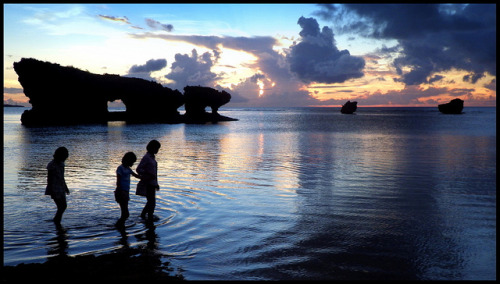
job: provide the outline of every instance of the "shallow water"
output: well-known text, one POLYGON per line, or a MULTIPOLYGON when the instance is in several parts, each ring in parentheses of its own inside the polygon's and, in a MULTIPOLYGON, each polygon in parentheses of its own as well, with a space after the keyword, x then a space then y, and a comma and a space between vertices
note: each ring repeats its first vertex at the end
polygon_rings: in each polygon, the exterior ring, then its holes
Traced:
MULTIPOLYGON (((466 108, 463 115, 443 115, 433 108, 358 108, 356 115, 343 115, 335 108, 230 109, 220 113, 241 120, 204 125, 132 124, 112 121, 106 125, 63 127, 25 128, 18 122, 22 109, 4 108, 4 265, 13 265, 23 262, 43 262, 49 257, 60 254, 74 255, 111 252, 127 246, 149 248, 187 279, 260 280, 296 279, 422 279, 479 280, 496 279, 496 108, 466 108), (116 168, 127 151, 134 151, 140 160, 150 139, 158 139, 163 144, 157 156, 160 188, 155 215, 160 219, 151 226, 138 218, 146 199, 132 194, 129 208, 131 215, 123 232, 113 227, 121 212, 113 197, 116 168), (54 201, 43 195, 46 182, 46 166, 58 146, 66 146, 71 154, 66 162, 66 180, 71 192, 60 230, 51 222, 55 209, 54 201)), ((138 181, 132 177, 132 189, 138 181)))

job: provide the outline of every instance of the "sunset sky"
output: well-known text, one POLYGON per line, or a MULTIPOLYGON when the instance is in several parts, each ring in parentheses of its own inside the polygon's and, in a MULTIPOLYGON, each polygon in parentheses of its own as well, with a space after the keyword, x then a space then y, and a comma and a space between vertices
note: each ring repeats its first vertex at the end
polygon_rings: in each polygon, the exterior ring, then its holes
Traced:
POLYGON ((228 106, 238 107, 283 106, 340 106, 348 100, 358 101, 358 106, 433 106, 458 98, 465 100, 465 106, 496 106, 496 4, 428 4, 323 4, 50 4, 4 4, 4 102, 28 104, 12 64, 23 58, 33 58, 100 74, 106 73, 154 80, 169 88, 181 90, 187 85, 200 85, 226 90, 233 96, 228 106))

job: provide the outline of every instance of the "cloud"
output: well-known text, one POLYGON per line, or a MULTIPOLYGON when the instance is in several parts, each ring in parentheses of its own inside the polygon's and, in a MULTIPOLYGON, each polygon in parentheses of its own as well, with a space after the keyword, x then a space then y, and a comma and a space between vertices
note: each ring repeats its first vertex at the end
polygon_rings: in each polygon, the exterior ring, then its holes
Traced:
POLYGON ((115 22, 124 23, 129 25, 131 24, 126 16, 122 17, 118 17, 103 15, 97 15, 101 18, 105 20, 107 20, 115 22))
MULTIPOLYGON (((305 83, 297 78, 297 74, 290 71, 290 59, 272 48, 279 42, 274 38, 266 36, 248 37, 181 35, 143 33, 129 35, 137 39, 152 38, 159 38, 168 41, 182 41, 212 49, 213 55, 216 61, 219 55, 226 48, 251 53, 258 59, 250 67, 258 71, 252 76, 232 86, 228 92, 232 94, 235 99, 231 99, 231 104, 243 103, 247 106, 298 106, 323 104, 322 102, 312 96, 305 88, 305 83), (261 90, 257 80, 264 84, 263 95, 259 95, 261 90)), ((210 53, 205 53, 206 60, 195 51, 190 55, 175 54, 175 63, 171 65, 171 72, 164 77, 176 82, 168 86, 172 88, 181 89, 188 85, 198 85, 215 86, 218 75, 210 71, 215 62, 211 61, 210 53)), ((347 57, 341 59, 337 58, 336 68, 345 67, 345 70, 352 69, 349 65, 352 56, 345 53, 341 54, 347 57)), ((323 66, 318 63, 318 68, 326 68, 332 75, 331 66, 323 66)), ((335 50, 332 42, 328 51, 335 50)), ((363 59, 352 59, 357 62, 362 61, 364 65, 363 59)), ((346 71, 341 71, 345 78, 346 71)))
MULTIPOLYGON (((252 53, 257 59, 250 67, 257 71, 254 74, 226 89, 233 97, 230 104, 234 106, 276 106, 341 105, 346 102, 347 97, 322 101, 316 98, 307 89, 308 82, 335 82, 363 76, 365 60, 351 55, 347 50, 340 50, 336 47, 333 31, 327 27, 320 29, 315 19, 302 18, 300 38, 293 44, 285 55, 274 50, 277 40, 271 37, 241 37, 219 36, 182 35, 146 33, 130 35, 136 38, 159 38, 168 41, 182 41, 213 50, 200 56, 195 49, 189 54, 176 54, 171 70, 165 77, 174 81, 169 87, 181 90, 187 85, 201 85, 220 88, 217 83, 220 74, 215 74, 212 70, 220 53, 226 48, 252 53), (309 69, 300 70, 299 65, 292 69, 292 65, 304 61, 309 58, 311 62, 305 62, 309 69), (315 53, 323 53, 324 58, 315 53), (260 90, 265 91, 260 95, 260 90)), ((438 96, 452 96, 451 91, 445 88, 421 88, 417 85, 408 85, 402 90, 391 90, 386 92, 376 91, 372 93, 368 91, 360 93, 358 96, 348 95, 349 100, 358 100, 362 106, 390 104, 395 105, 436 105, 438 96)), ((401 68, 401 77, 410 64, 420 67, 424 72, 414 72, 414 81, 422 80, 430 84, 443 79, 432 66, 428 67, 425 60, 421 62, 404 57, 404 47, 399 45, 395 47, 383 47, 378 55, 373 53, 371 59, 390 59, 389 52, 402 52, 396 61, 401 68), (431 72, 433 76, 426 76, 427 72, 431 72)), ((433 51, 433 49, 421 49, 422 54, 433 51)), ((480 96, 470 97, 478 101, 480 96)), ((411 79, 408 75, 407 80, 411 79)))
POLYGON ((314 97, 310 96, 309 91, 303 89, 304 85, 300 81, 294 80, 289 77, 285 80, 274 74, 274 79, 271 80, 272 77, 261 73, 257 73, 232 86, 228 92, 236 95, 240 98, 238 101, 231 99, 230 105, 234 106, 257 107, 295 107, 319 104, 322 103, 314 97), (260 95, 260 90, 264 91, 262 95, 260 95))
POLYGON ((15 105, 17 105, 29 107, 32 105, 24 101, 14 100, 11 98, 7 98, 9 99, 4 98, 4 104, 15 105))
POLYGON ((172 63, 171 70, 165 77, 166 78, 174 81, 175 83, 169 85, 170 88, 181 90, 188 85, 198 85, 212 87, 216 85, 215 83, 218 78, 217 74, 214 73, 210 70, 214 63, 212 60, 212 53, 206 52, 198 57, 197 49, 193 49, 190 56, 187 54, 181 54, 179 53, 175 55, 175 62, 172 63))
POLYGON ((435 82, 439 81, 445 77, 440 75, 436 75, 434 76, 433 77, 429 79, 429 84, 431 84, 435 82))
POLYGON ((408 85, 417 85, 423 83, 429 83, 428 78, 436 73, 454 69, 465 70, 471 74, 463 79, 473 82, 483 74, 488 73, 496 76, 496 5, 478 4, 354 4, 332 5, 324 4, 317 14, 324 19, 333 21, 338 32, 347 33, 353 33, 367 37, 385 40, 393 39, 397 40, 401 55, 394 59, 393 65, 400 76, 398 80, 408 85))
POLYGON ((364 75, 362 71, 365 65, 364 59, 360 57, 351 56, 348 50, 339 50, 335 45, 334 35, 331 29, 325 26, 321 31, 318 24, 314 18, 308 18, 300 17, 298 23, 302 29, 300 33, 301 41, 293 45, 287 58, 290 64, 291 71, 297 74, 300 79, 306 83, 316 82, 323 83, 340 83, 355 78, 359 78, 364 75))
POLYGON ((163 24, 155 20, 148 18, 145 19, 147 25, 152 28, 155 29, 163 30, 169 32, 171 32, 173 29, 173 25, 169 24, 163 24))
POLYGON ((102 21, 96 21, 96 18, 116 23, 117 22, 124 23, 128 21, 127 17, 121 18, 103 15, 96 15, 89 11, 87 7, 83 5, 76 4, 68 5, 65 4, 61 5, 52 5, 51 7, 37 6, 38 5, 26 7, 26 8, 34 13, 20 19, 20 21, 29 25, 36 29, 40 29, 46 32, 50 35, 64 36, 65 35, 93 35, 106 36, 117 31, 115 29, 108 27, 102 24, 102 21))
POLYGON ((213 36, 187 35, 180 35, 158 34, 146 32, 141 34, 129 34, 133 38, 139 39, 154 38, 159 38, 168 41, 178 41, 187 42, 196 45, 206 47, 213 50, 218 50, 220 45, 230 49, 248 51, 246 52, 255 53, 272 50, 272 47, 276 44, 277 40, 275 38, 266 36, 247 37, 213 36))
POLYGON ((23 93, 23 89, 21 88, 12 88, 4 87, 4 91, 2 92, 10 94, 16 94, 23 93))
MULTIPOLYGON (((146 33, 140 34, 131 34, 132 37, 140 39, 147 38, 159 38, 168 41, 178 41, 187 42, 197 46, 202 46, 211 49, 216 61, 222 52, 221 48, 227 48, 239 51, 243 51, 254 54, 257 58, 257 62, 251 66, 265 74, 267 78, 278 85, 288 85, 293 76, 290 72, 285 58, 277 52, 273 50, 273 46, 278 42, 274 37, 231 37, 188 35, 177 35, 146 33)), ((176 63, 172 65, 172 72, 165 77, 175 81, 178 88, 183 88, 185 84, 192 83, 195 75, 199 78, 204 80, 199 80, 199 84, 207 83, 210 86, 214 85, 217 75, 211 72, 210 69, 215 62, 209 61, 205 61, 200 57, 192 53, 191 57, 188 55, 175 54, 176 63), (187 71, 189 70, 195 70, 195 72, 187 71)), ((254 86, 257 83, 253 82, 254 86)))
POLYGON ((477 81, 485 76, 483 73, 471 73, 473 74, 468 74, 462 77, 464 82, 469 82, 476 83, 477 81))
MULTIPOLYGON (((393 106, 436 106, 439 104, 446 103, 455 98, 460 98, 466 101, 467 106, 495 106, 496 102, 495 97, 490 94, 482 92, 473 88, 465 88, 435 87, 423 87, 419 85, 407 85, 403 90, 390 90, 383 92, 379 90, 372 92, 366 91, 361 94, 348 98, 352 101, 358 101, 358 106, 376 106, 380 105, 393 106)), ((321 102, 322 105, 340 105, 345 103, 346 99, 331 99, 321 102)))
POLYGON ((128 74, 125 75, 125 77, 131 77, 140 78, 152 81, 156 81, 151 76, 151 72, 159 71, 167 66, 167 61, 164 59, 150 59, 143 65, 134 65, 129 69, 128 74))
POLYGON ((135 29, 143 29, 140 27, 136 26, 132 24, 126 16, 120 17, 111 16, 103 15, 98 15, 98 17, 100 17, 102 19, 114 22, 126 24, 135 29))
POLYGON ((494 79, 489 82, 491 83, 487 83, 484 87, 490 90, 495 91, 496 91, 496 79, 494 79))
POLYGON ((147 73, 160 70, 167 66, 167 61, 164 59, 151 59, 146 62, 146 64, 142 65, 134 65, 130 68, 129 73, 143 73, 147 72, 147 73))
POLYGON ((402 90, 390 90, 385 93, 381 93, 380 90, 355 99, 363 103, 361 105, 415 105, 436 104, 436 101, 430 102, 432 98, 448 93, 450 91, 444 87, 432 87, 425 89, 418 86, 407 86, 402 90))
POLYGON ((237 105, 242 104, 247 105, 249 99, 243 96, 236 90, 228 88, 224 88, 219 85, 218 85, 214 87, 214 88, 220 91, 225 91, 231 94, 231 99, 229 103, 231 105, 237 105))

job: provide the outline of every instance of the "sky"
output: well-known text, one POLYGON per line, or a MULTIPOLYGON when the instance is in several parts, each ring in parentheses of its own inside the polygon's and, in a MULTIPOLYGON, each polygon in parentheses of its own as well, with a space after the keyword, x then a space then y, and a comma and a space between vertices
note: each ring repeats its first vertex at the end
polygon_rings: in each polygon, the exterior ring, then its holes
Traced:
MULTIPOLYGON (((13 68, 13 63, 25 58, 33 58, 76 68, 98 74, 115 74, 152 80, 182 92, 185 85, 200 85, 228 91, 233 97, 226 106, 239 107, 285 107, 328 106, 339 107, 349 100, 358 102, 358 106, 390 106, 433 107, 456 98, 464 99, 466 106, 496 106, 496 4, 206 4, 100 4, 4 4, 4 102, 30 106, 13 68)), ((58 85, 55 77, 51 84, 58 85)))

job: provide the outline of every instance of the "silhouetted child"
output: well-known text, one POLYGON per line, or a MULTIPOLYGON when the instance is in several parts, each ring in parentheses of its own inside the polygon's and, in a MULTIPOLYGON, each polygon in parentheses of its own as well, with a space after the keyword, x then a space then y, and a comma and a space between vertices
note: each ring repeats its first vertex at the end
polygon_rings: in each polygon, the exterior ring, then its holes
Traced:
POLYGON ((147 202, 143 210, 142 209, 141 217, 145 219, 147 213, 149 221, 155 220, 153 215, 156 203, 156 193, 159 189, 158 181, 157 176, 157 162, 155 159, 155 154, 157 154, 161 146, 160 142, 156 140, 152 140, 146 145, 147 153, 143 157, 137 167, 137 172, 141 175, 141 179, 137 185, 136 195, 146 196, 147 202))
POLYGON ((123 226, 126 220, 129 216, 128 206, 130 186, 130 174, 137 178, 141 178, 138 174, 134 173, 131 167, 136 161, 137 159, 136 155, 132 152, 127 152, 122 159, 122 164, 117 168, 116 172, 117 176, 117 181, 115 193, 115 200, 119 203, 121 211, 121 215, 120 219, 116 223, 117 226, 123 226))
POLYGON ((66 184, 64 176, 65 161, 69 155, 67 148, 63 147, 58 147, 53 156, 53 160, 47 164, 47 168, 48 172, 47 179, 47 185, 45 195, 50 195, 52 199, 53 199, 57 206, 57 211, 53 220, 57 224, 55 225, 60 225, 61 220, 63 214, 67 207, 66 194, 70 194, 69 190, 66 184))

